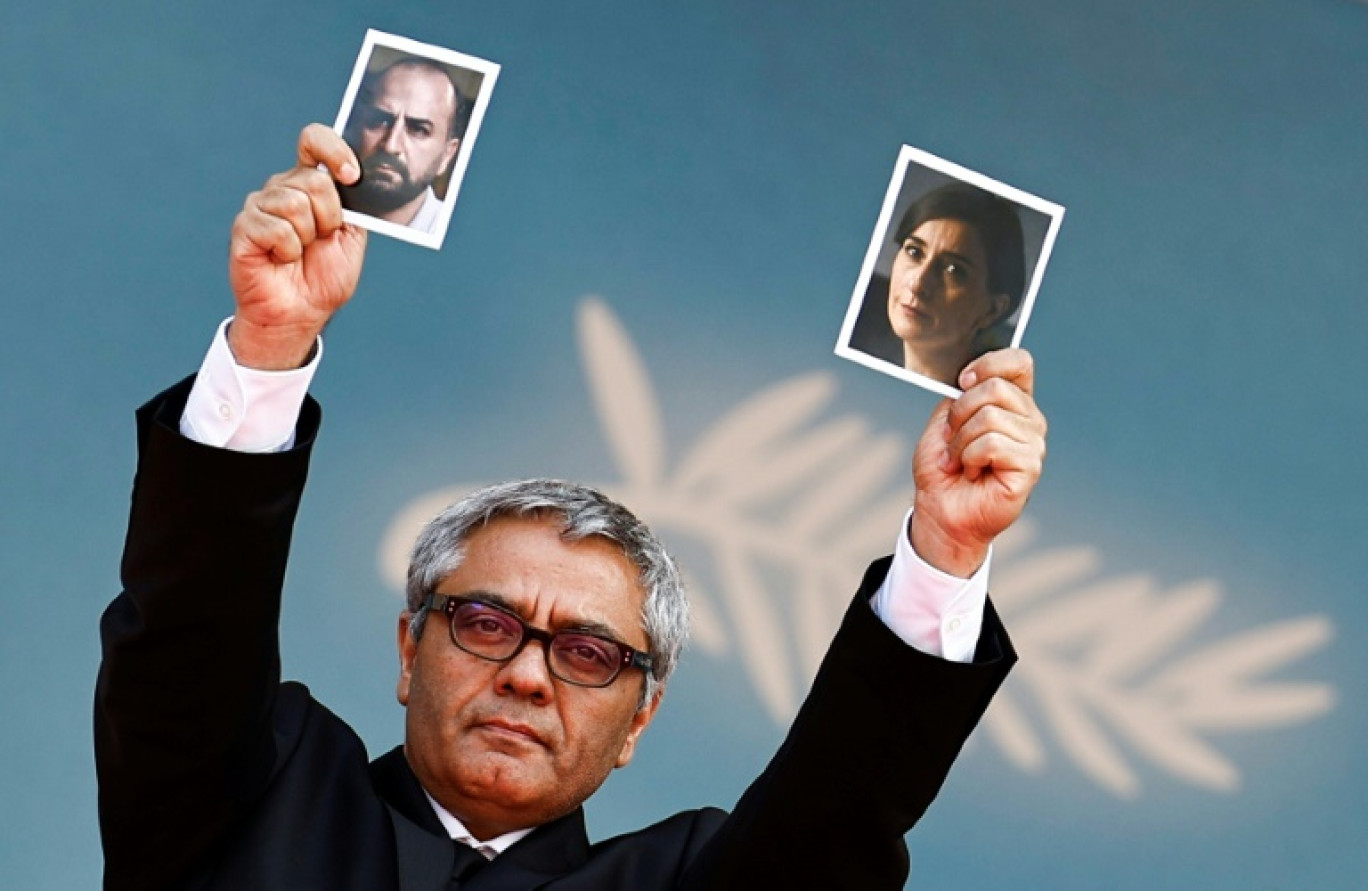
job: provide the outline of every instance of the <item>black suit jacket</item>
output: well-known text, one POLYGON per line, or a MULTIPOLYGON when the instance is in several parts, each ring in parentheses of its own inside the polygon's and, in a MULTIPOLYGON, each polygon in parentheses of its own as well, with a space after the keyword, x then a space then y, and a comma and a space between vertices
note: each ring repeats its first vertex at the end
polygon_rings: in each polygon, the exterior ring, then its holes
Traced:
MULTIPOLYGON (((124 588, 102 619, 103 660, 95 694, 96 754, 107 889, 291 889, 444 891, 453 849, 399 749, 371 762, 359 736, 296 683, 281 683, 277 629, 280 597, 292 529, 320 416, 312 400, 302 412, 295 449, 273 455, 241 454, 193 443, 175 432, 190 384, 187 380, 139 410, 139 463, 122 568, 124 588)), ((904 646, 874 615, 867 602, 888 568, 886 559, 870 567, 783 746, 730 815, 713 807, 681 813, 645 829, 590 845, 580 810, 534 830, 462 887, 480 891, 524 889, 715 889, 768 887, 899 888, 909 863, 902 838, 934 798, 959 750, 1016 658, 990 606, 974 664, 948 663, 904 646)))

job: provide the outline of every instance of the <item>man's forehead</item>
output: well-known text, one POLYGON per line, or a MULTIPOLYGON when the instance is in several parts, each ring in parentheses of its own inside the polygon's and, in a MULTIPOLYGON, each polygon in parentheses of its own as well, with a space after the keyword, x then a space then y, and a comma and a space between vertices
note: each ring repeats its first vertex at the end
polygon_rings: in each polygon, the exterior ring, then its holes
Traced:
POLYGON ((455 89, 449 78, 439 71, 424 67, 401 64, 390 67, 377 79, 371 92, 373 101, 383 100, 413 102, 428 106, 433 111, 439 109, 448 114, 454 113, 455 103, 455 89))
POLYGON ((606 624, 620 631, 641 626, 640 615, 645 596, 638 569, 616 542, 597 534, 570 540, 562 536, 563 524, 558 516, 536 517, 496 517, 467 536, 462 563, 437 586, 445 594, 480 593, 493 594, 529 619, 533 613, 547 613, 556 624, 606 624))

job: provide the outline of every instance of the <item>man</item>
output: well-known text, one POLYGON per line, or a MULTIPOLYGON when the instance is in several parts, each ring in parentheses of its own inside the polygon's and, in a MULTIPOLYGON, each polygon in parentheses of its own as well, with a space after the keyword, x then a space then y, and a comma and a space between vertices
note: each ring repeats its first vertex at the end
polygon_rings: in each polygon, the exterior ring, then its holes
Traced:
POLYGON ((938 406, 915 452, 916 512, 898 533, 895 555, 870 567, 785 743, 731 814, 711 808, 685 812, 634 833, 590 845, 581 806, 613 768, 627 765, 657 710, 683 636, 678 574, 654 537, 627 510, 582 487, 551 481, 517 483, 478 492, 437 518, 421 536, 410 568, 408 606, 399 623, 399 699, 407 709, 405 744, 371 763, 357 735, 295 683, 280 684, 276 621, 291 529, 318 423, 318 408, 302 394, 320 355, 319 333, 357 287, 365 246, 365 231, 344 224, 333 182, 354 183, 360 166, 345 141, 314 124, 301 134, 297 166, 249 197, 234 226, 229 259, 236 314, 220 332, 198 375, 150 402, 139 413, 140 456, 122 573, 125 588, 101 621, 104 656, 96 696, 96 751, 107 888, 302 889, 560 889, 899 888, 907 875, 906 833, 933 799, 956 755, 1016 657, 986 598, 985 566, 990 542, 1018 516, 1040 473, 1046 423, 1034 403, 1031 358, 1020 350, 989 354, 966 368, 961 399, 938 406))
POLYGON ((361 181, 342 187, 342 202, 346 208, 424 232, 432 232, 444 207, 432 188, 433 182, 448 172, 460 146, 469 102, 442 65, 419 57, 405 57, 375 74, 367 75, 345 129, 346 139, 362 163, 361 181))

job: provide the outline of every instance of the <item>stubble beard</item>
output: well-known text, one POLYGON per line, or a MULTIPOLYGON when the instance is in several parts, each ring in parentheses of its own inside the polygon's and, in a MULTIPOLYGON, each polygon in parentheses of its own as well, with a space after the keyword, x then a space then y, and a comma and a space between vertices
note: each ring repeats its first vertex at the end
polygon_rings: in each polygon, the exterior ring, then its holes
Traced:
POLYGON ((395 156, 377 151, 362 162, 362 177, 352 186, 338 185, 344 207, 370 215, 381 216, 405 206, 424 192, 430 184, 430 179, 416 181, 411 176, 408 166, 395 156), (388 171, 380 172, 382 166, 389 167, 388 171))

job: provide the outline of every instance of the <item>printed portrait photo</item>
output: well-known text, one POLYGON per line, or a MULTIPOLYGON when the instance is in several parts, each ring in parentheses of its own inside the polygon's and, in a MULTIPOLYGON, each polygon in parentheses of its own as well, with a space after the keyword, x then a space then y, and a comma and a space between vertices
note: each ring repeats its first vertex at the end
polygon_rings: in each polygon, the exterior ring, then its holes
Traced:
POLYGON ((903 145, 837 342, 837 355, 944 395, 959 396, 958 374, 973 358, 995 349, 1019 346, 1065 209, 917 149, 903 145))
POLYGON ((362 168, 362 178, 352 186, 339 186, 346 221, 380 233, 435 249, 443 243, 461 182, 499 70, 498 64, 437 47, 372 30, 368 31, 334 127, 355 151, 362 168))

